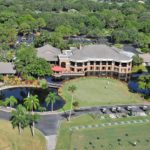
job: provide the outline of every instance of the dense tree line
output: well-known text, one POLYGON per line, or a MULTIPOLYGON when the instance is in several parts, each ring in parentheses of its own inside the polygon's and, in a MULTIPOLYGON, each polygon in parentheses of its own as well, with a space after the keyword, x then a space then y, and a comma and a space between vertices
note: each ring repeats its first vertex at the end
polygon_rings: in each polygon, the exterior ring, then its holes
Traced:
POLYGON ((69 47, 71 43, 64 38, 66 37, 76 35, 85 35, 93 37, 109 37, 110 41, 114 43, 131 43, 140 48, 145 52, 150 52, 150 4, 148 0, 144 3, 139 3, 135 0, 131 1, 132 2, 117 0, 112 0, 110 4, 106 1, 76 0, 72 1, 73 0, 36 0, 36 4, 34 0, 0 0, 0 7, 1 11, 0 16, 0 49, 1 55, 0 59, 8 61, 11 58, 7 58, 7 50, 18 47, 17 43, 18 35, 25 37, 30 34, 34 35, 34 40, 33 45, 36 47, 42 46, 46 43, 50 43, 54 46, 64 49, 69 47))

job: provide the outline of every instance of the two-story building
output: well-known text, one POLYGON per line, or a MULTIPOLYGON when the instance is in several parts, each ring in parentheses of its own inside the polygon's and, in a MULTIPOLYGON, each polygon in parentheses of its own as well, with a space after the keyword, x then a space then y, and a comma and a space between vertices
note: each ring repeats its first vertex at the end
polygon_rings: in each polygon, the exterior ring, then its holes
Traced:
POLYGON ((124 54, 119 51, 119 49, 105 45, 99 44, 101 45, 91 45, 85 46, 79 49, 67 50, 63 51, 63 53, 58 55, 58 61, 59 67, 57 67, 57 70, 53 69, 55 77, 68 76, 107 76, 117 78, 126 81, 130 79, 131 70, 132 66, 132 58, 131 58, 124 54))

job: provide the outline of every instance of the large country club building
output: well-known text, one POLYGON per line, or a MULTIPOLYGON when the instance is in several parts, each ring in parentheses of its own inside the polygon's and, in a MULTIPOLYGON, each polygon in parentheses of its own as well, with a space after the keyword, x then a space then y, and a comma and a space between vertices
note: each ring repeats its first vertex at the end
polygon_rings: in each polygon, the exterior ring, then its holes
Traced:
MULTIPOLYGON (((37 56, 46 59, 51 65, 52 63, 52 69, 54 73, 53 76, 56 78, 69 78, 81 76, 102 76, 118 78, 118 79, 126 81, 130 79, 130 77, 132 66, 132 58, 127 56, 119 49, 105 45, 101 44, 97 45, 88 45, 83 47, 77 48, 72 48, 69 50, 64 50, 62 51, 47 44, 47 45, 37 49, 37 56)), ((14 74, 16 73, 14 65, 10 63, 6 63, 0 62, 0 74, 14 74)))
POLYGON ((38 56, 46 59, 49 57, 49 62, 56 65, 51 69, 54 71, 54 76, 59 78, 60 77, 65 77, 86 76, 107 76, 117 78, 126 81, 130 79, 131 70, 132 66, 132 59, 126 55, 122 53, 119 49, 105 45, 102 44, 98 45, 90 45, 78 48, 73 48, 69 50, 64 50, 62 53, 57 49, 54 54, 54 49, 52 46, 48 45, 43 46, 43 47, 38 49, 38 56), (48 55, 50 55, 51 53, 51 59, 48 55))

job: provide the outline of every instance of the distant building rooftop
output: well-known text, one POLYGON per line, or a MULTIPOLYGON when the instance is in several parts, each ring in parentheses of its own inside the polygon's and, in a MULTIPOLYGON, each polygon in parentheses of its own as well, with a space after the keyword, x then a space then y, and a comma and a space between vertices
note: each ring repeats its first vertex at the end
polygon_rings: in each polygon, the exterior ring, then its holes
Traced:
POLYGON ((144 63, 150 63, 150 53, 145 53, 147 54, 139 54, 140 57, 143 58, 144 63))
POLYGON ((0 74, 15 74, 16 72, 15 68, 14 70, 14 65, 12 63, 0 62, 0 74))
POLYGON ((58 61, 58 55, 62 53, 61 52, 60 49, 58 49, 48 44, 42 47, 38 48, 37 49, 37 55, 38 57, 46 59, 48 61, 58 61))

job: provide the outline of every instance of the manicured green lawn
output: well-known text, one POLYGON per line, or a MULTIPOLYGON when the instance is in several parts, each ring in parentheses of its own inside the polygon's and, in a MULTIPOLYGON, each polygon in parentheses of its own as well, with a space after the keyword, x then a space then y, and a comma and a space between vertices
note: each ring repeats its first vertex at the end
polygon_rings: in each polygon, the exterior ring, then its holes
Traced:
POLYGON ((143 101, 141 97, 138 94, 132 93, 129 91, 127 84, 122 82, 118 80, 107 78, 99 78, 90 77, 86 78, 80 78, 68 81, 69 82, 64 83, 64 85, 59 89, 60 93, 64 98, 67 102, 67 104, 65 106, 66 110, 70 105, 69 101, 71 100, 71 95, 68 90, 68 88, 70 85, 74 85, 78 88, 77 89, 75 92, 74 100, 79 102, 79 105, 82 106, 88 106, 105 105, 124 104, 142 103, 143 101))
POLYGON ((130 121, 134 120, 138 121, 139 120, 150 119, 150 117, 135 117, 116 119, 106 119, 102 120, 98 119, 94 120, 88 115, 86 115, 73 119, 70 123, 68 122, 63 122, 60 129, 58 138, 57 143, 57 150, 61 150, 72 149, 77 148, 77 150, 86 150, 85 147, 87 146, 89 150, 93 150, 93 146, 97 150, 127 150, 149 150, 150 144, 150 135, 148 131, 150 130, 150 122, 145 122, 138 124, 133 123, 129 124, 119 125, 107 126, 95 128, 96 127, 80 129, 82 128, 77 129, 79 130, 74 130, 70 131, 71 126, 72 127, 76 127, 81 125, 84 126, 99 124, 111 122, 111 123, 115 122, 126 121, 130 121), (136 146, 133 145, 134 142, 137 142, 136 146))
POLYGON ((19 135, 17 127, 16 129, 13 129, 11 123, 7 121, 1 120, 0 121, 0 149, 11 150, 45 150, 46 148, 46 142, 44 137, 40 131, 36 130, 35 135, 36 136, 32 137, 31 132, 29 128, 26 128, 21 135, 19 135))

